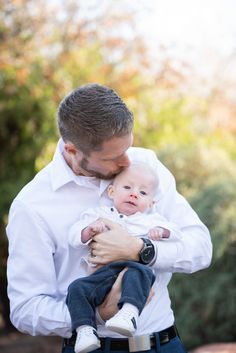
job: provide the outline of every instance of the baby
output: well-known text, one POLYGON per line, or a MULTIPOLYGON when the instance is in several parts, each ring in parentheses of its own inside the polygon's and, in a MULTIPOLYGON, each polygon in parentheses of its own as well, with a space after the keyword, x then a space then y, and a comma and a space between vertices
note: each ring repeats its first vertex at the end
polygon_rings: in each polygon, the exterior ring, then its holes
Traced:
MULTIPOLYGON (((118 306, 119 310, 117 314, 105 322, 105 326, 109 329, 126 336, 133 336, 137 327, 137 320, 145 305, 151 288, 155 280, 155 276, 151 268, 141 263, 133 261, 123 261, 121 262, 113 262, 98 269, 89 276, 78 279, 71 283, 68 289, 67 302, 72 321, 72 330, 77 332, 75 347, 75 352, 89 352, 100 347, 100 342, 96 331, 95 308, 103 302, 122 269, 127 268, 122 280, 122 291, 118 306)), ((72 227, 69 234, 69 244, 76 248, 91 241, 95 235, 109 230, 104 220, 108 219, 120 224, 133 236, 144 237, 154 240, 178 236, 178 229, 176 225, 167 221, 164 217, 153 211, 154 200, 158 187, 158 178, 156 174, 148 165, 142 163, 133 164, 121 172, 108 187, 107 192, 108 196, 113 202, 113 206, 88 209, 72 227)), ((152 245, 150 240, 142 238, 144 242, 148 242, 152 245)))

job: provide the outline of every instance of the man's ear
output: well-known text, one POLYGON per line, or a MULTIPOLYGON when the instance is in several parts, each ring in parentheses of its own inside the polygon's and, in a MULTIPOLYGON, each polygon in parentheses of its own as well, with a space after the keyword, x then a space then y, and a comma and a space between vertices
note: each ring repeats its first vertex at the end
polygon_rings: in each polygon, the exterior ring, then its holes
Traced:
POLYGON ((82 152, 75 147, 74 144, 71 143, 71 142, 67 142, 64 144, 64 148, 66 152, 66 153, 72 156, 73 156, 77 153, 78 154, 82 154, 82 152))
POLYGON ((111 183, 108 187, 107 192, 109 198, 112 199, 113 199, 114 189, 113 185, 111 183))

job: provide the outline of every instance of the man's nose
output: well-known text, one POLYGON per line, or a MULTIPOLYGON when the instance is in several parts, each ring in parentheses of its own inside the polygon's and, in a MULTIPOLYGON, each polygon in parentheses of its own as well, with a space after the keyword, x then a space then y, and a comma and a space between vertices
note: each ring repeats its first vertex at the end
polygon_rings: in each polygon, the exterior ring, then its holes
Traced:
POLYGON ((118 165, 121 167, 129 167, 130 163, 131 163, 127 154, 124 154, 118 161, 118 165))

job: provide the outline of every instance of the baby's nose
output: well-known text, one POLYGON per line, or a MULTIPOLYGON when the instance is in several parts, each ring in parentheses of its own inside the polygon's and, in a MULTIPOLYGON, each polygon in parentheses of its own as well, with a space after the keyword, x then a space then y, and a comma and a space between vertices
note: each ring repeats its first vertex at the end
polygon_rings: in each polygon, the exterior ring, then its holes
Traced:
POLYGON ((130 197, 135 199, 139 198, 137 196, 137 194, 133 193, 131 195, 130 193, 130 197))

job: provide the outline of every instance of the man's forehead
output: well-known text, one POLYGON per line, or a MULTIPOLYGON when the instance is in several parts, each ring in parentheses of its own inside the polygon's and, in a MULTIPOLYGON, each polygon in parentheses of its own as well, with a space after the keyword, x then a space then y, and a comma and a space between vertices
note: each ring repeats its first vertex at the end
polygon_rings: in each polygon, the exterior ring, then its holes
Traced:
POLYGON ((109 160, 118 159, 118 158, 123 156, 123 155, 128 149, 132 144, 133 140, 133 138, 132 134, 131 134, 120 137, 114 137, 109 140, 104 142, 101 150, 92 152, 93 154, 98 156, 102 158, 101 159, 105 160, 109 160))

